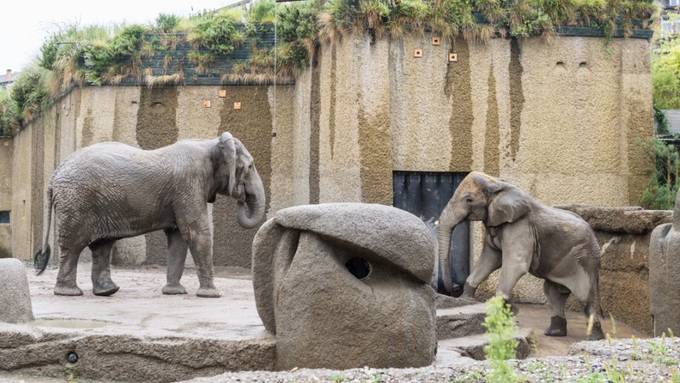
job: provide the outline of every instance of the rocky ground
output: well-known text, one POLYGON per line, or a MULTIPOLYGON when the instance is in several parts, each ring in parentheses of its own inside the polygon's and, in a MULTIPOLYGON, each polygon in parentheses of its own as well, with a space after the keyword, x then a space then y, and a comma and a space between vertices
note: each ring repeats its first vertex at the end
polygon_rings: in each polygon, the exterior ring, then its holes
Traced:
MULTIPOLYGON (((569 356, 534 358, 509 362, 520 382, 663 382, 680 382, 680 338, 657 338, 644 340, 629 339, 612 341, 580 342, 572 345, 569 356)), ((372 369, 368 368, 340 371, 303 369, 284 372, 250 372, 228 373, 215 377, 194 379, 187 382, 193 383, 262 382, 371 382, 485 382, 491 369, 489 362, 467 361, 458 366, 440 367, 435 366, 411 369, 372 369)))

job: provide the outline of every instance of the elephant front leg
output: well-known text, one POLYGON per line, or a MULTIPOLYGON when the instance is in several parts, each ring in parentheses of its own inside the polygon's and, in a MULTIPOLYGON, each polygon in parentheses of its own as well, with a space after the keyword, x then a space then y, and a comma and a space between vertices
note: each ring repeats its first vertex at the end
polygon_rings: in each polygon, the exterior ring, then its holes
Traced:
POLYGON ((206 224, 197 228, 190 228, 189 237, 190 238, 189 245, 194 262, 197 267, 197 272, 200 286, 196 294, 197 296, 201 297, 216 298, 221 296, 221 294, 214 285, 213 266, 213 257, 210 228, 206 224))
POLYGON ((183 294, 187 293, 186 289, 179 283, 184 270, 187 250, 188 248, 187 242, 183 239, 179 230, 167 230, 165 232, 167 237, 169 256, 167 263, 167 284, 162 288, 162 293, 168 295, 183 294))
POLYGON ((111 250, 115 241, 103 241, 89 246, 92 252, 92 266, 91 275, 93 286, 93 294, 100 296, 110 296, 117 292, 120 288, 111 280, 110 265, 111 250))
POLYGON ((463 293, 461 297, 464 298, 474 299, 474 295, 478 287, 483 281, 487 279, 490 274, 501 266, 501 252, 493 248, 489 244, 486 240, 481 255, 477 263, 474 267, 470 275, 465 282, 463 293))

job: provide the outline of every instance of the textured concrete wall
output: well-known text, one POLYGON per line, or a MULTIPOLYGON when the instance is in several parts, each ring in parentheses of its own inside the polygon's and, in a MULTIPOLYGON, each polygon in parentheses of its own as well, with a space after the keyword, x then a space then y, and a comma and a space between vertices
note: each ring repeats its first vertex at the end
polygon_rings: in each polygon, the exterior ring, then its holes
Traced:
MULTIPOLYGON (((280 158, 293 161, 292 186, 283 179, 276 181, 294 194, 277 205, 315 202, 313 189, 318 188, 319 202, 344 201, 392 203, 392 171, 397 170, 463 172, 479 170, 511 181, 548 204, 584 203, 602 206, 622 206, 636 204, 653 168, 643 144, 653 136, 649 66, 649 41, 636 39, 614 39, 606 45, 604 39, 577 37, 559 37, 552 39, 492 39, 483 44, 456 39, 433 45, 429 36, 410 36, 395 40, 372 40, 369 36, 350 34, 330 43, 322 43, 314 59, 319 63, 297 77, 295 105, 296 118, 290 138, 282 137, 282 130, 275 140, 293 145, 294 155, 280 158), (313 176, 316 139, 313 133, 314 121, 318 121, 318 181, 313 176), (450 63, 448 53, 457 53, 457 61, 450 63), (422 57, 414 57, 414 49, 422 49, 422 57)), ((543 302, 542 282, 529 276, 519 282, 515 293, 523 301, 543 302)), ((472 255, 476 259, 481 249, 483 226, 473 223, 471 233, 472 255)), ((614 300, 604 307, 620 305, 624 317, 633 317, 626 311, 634 305, 614 300)), ((487 291, 493 290, 495 276, 491 276, 487 291)), ((638 328, 646 329, 637 318, 638 328)))
MULTIPOLYGON (((46 197, 47 184, 56 165, 74 151, 97 142, 113 140, 148 149, 155 148, 188 138, 214 138, 222 131, 229 131, 242 140, 255 158, 256 165, 264 181, 268 199, 270 195, 272 145, 272 134, 275 124, 279 124, 284 132, 291 129, 295 113, 293 109, 294 87, 288 86, 241 86, 193 86, 150 89, 130 86, 114 87, 88 87, 74 90, 54 103, 47 111, 17 134, 11 147, 16 155, 11 155, 12 194, 8 196, 0 189, 0 205, 6 199, 12 210, 12 230, 11 249, 16 257, 28 260, 39 247, 43 233, 47 202, 46 197), (241 110, 234 109, 234 102, 241 102, 241 110), (226 90, 226 97, 220 97, 220 90, 226 90)), ((235 222, 236 213, 234 201, 221 197, 209 210, 213 218, 215 264, 248 267, 250 263, 250 242, 256 230, 242 230, 235 222)), ((164 264, 167 256, 165 234, 158 232, 118 241, 114 249, 114 262, 120 264, 164 264)), ((54 230, 51 235, 54 263, 58 258, 58 250, 54 245, 54 230)), ((277 151, 291 150, 283 145, 278 145, 277 151)), ((90 257, 87 248, 80 257, 90 257)), ((291 202, 286 200, 279 207, 289 206, 291 202)), ((3 234, 0 227, 0 247, 3 234)), ((0 145, 0 157, 4 153, 0 145)))
MULTIPOLYGON (((479 170, 508 179, 550 204, 585 203, 607 206, 636 205, 652 166, 642 144, 652 136, 651 94, 649 74, 649 41, 636 39, 615 39, 605 46, 603 39, 576 37, 519 40, 493 39, 483 44, 456 39, 432 46, 429 36, 409 36, 396 40, 373 40, 367 35, 350 34, 335 42, 323 44, 318 51, 318 83, 312 68, 298 77, 296 111, 308 113, 313 122, 313 90, 319 88, 319 192, 321 201, 342 201, 391 202, 391 172, 396 170, 465 172, 479 170), (457 53, 458 62, 448 62, 448 52, 457 53), (422 58, 414 57, 414 49, 422 49, 422 58)), ((298 171, 309 168, 315 140, 311 138, 309 152, 294 158, 298 171)), ((305 119, 305 124, 295 124, 293 137, 312 137, 305 119)))

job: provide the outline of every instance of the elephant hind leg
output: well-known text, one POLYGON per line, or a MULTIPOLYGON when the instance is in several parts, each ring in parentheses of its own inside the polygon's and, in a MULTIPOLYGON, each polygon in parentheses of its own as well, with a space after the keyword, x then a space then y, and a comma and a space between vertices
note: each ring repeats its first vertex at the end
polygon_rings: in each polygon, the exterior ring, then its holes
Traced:
POLYGON ((545 331, 545 335, 550 336, 567 336, 567 325, 565 309, 566 302, 570 293, 569 289, 559 284, 546 279, 543 286, 545 295, 552 309, 552 313, 551 322, 549 328, 545 331))
POLYGON ((54 290, 54 295, 71 296, 79 296, 84 294, 77 284, 77 265, 81 251, 87 246, 84 244, 80 245, 76 244, 69 244, 68 247, 63 245, 60 246, 59 268, 56 282, 54 290))
POLYGON ((599 340, 605 338, 601 323, 602 321, 602 311, 600 301, 598 280, 597 275, 591 283, 592 287, 587 302, 585 302, 585 314, 590 324, 592 320, 592 326, 590 329, 589 340, 599 340))
POLYGON ((162 291, 163 294, 173 295, 178 294, 187 294, 186 289, 179 283, 184 270, 188 246, 187 242, 183 239, 179 230, 166 230, 165 235, 166 233, 169 252, 169 258, 167 264, 167 282, 162 291))
POLYGON ((111 250, 116 240, 103 240, 92 243, 89 246, 92 252, 92 272, 93 294, 100 296, 109 296, 115 293, 119 290, 119 287, 112 281, 110 271, 110 264, 111 250))

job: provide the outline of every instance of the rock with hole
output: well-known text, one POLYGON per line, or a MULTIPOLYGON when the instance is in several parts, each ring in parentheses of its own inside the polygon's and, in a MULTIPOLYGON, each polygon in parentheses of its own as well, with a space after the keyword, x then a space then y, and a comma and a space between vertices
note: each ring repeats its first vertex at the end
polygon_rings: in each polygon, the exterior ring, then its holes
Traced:
POLYGON ((434 263, 433 241, 428 229, 420 219, 402 210, 381 205, 350 203, 336 203, 293 207, 279 211, 259 229, 253 244, 253 281, 258 312, 267 330, 276 335, 277 369, 289 369, 295 367, 344 369, 363 367, 413 367, 429 365, 434 361, 436 346, 434 293, 429 284, 434 263))
POLYGON ((22 262, 16 259, 9 258, 7 259, 0 259, 0 322, 19 323, 30 321, 34 319, 33 314, 29 287, 25 268, 22 262))

